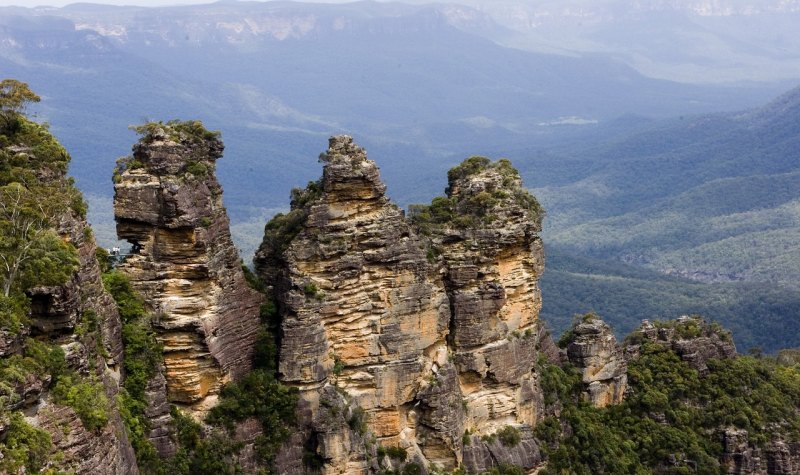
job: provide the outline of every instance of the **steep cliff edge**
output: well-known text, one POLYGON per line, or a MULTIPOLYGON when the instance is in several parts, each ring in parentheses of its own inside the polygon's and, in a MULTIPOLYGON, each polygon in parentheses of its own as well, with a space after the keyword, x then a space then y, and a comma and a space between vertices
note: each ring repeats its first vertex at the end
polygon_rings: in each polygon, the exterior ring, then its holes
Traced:
POLYGON ((149 311, 154 315, 153 325, 163 349, 167 400, 203 413, 213 404, 222 384, 247 374, 252 367, 253 350, 259 324, 259 307, 264 298, 247 285, 236 250, 231 240, 228 217, 222 204, 222 190, 214 175, 215 163, 222 155, 223 146, 216 134, 206 131, 199 122, 149 123, 138 130, 143 136, 133 148, 133 155, 121 161, 115 175, 114 207, 118 236, 132 243, 131 253, 118 268, 129 277, 134 287, 146 300, 149 311))
POLYGON ((120 388, 122 355, 121 320, 113 300, 103 287, 94 238, 85 217, 86 206, 79 192, 66 174, 69 155, 44 126, 30 121, 21 114, 25 100, 39 100, 24 84, 13 80, 3 80, 0 86, 0 223, 3 292, 0 298, 0 473, 37 473, 41 470, 86 474, 94 473, 121 474, 138 473, 135 457, 121 419, 117 399, 120 388), (14 97, 24 101, 14 106, 14 97))
MULTIPOLYGON (((348 136, 332 137, 328 151, 320 157, 325 166, 321 180, 293 193, 292 210, 267 223, 264 240, 255 257, 256 269, 274 293, 281 317, 280 378, 301 390, 301 419, 306 445, 325 473, 368 473, 393 462, 383 447, 399 448, 409 463, 453 469, 465 463, 477 472, 500 461, 519 461, 531 468, 541 460, 530 456, 531 437, 511 448, 491 450, 482 438, 507 427, 516 433, 536 423, 541 392, 532 369, 547 338, 537 320, 540 303, 537 281, 544 262, 537 234, 540 216, 512 204, 523 193, 518 177, 503 176, 492 166, 450 184, 454 201, 469 201, 479 187, 495 186, 499 200, 486 209, 499 213, 494 223, 475 221, 459 228, 437 220, 435 227, 408 222, 402 211, 388 200, 375 163, 348 136), (358 414, 362 411, 366 424, 344 424, 334 413, 358 414), (369 442, 373 434, 379 448, 369 442)), ((300 461, 285 456, 282 472, 303 472, 300 461)))
POLYGON ((627 385, 627 366, 623 350, 618 344, 611 328, 592 313, 584 315, 577 320, 569 332, 565 342, 568 361, 580 370, 583 383, 586 387, 584 395, 595 407, 604 407, 622 402, 627 385))

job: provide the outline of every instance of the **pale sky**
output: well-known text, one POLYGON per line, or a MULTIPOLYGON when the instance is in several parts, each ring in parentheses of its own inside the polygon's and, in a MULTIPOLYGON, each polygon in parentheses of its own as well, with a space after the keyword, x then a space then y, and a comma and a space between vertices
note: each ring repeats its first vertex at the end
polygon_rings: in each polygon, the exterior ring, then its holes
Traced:
MULTIPOLYGON (((48 6, 60 7, 74 3, 89 3, 113 5, 157 6, 212 3, 217 0, 0 0, 0 7, 5 6, 20 6, 25 7, 48 6)), ((310 3, 349 3, 357 0, 304 0, 310 3)), ((270 1, 268 0, 258 0, 261 1, 270 1)))

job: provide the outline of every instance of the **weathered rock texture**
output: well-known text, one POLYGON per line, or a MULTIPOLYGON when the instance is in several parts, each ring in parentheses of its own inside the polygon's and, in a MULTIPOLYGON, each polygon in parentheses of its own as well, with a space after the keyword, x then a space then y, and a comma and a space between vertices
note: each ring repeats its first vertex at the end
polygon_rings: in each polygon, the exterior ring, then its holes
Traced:
POLYGON ((441 252, 445 282, 452 312, 449 337, 467 407, 468 429, 474 433, 490 433, 506 425, 521 424, 534 425, 541 416, 541 392, 534 369, 543 342, 548 343, 538 317, 542 302, 538 280, 544 269, 543 244, 537 233, 541 230, 542 213, 535 201, 523 188, 518 174, 506 160, 491 164, 479 157, 473 157, 450 172, 447 196, 451 203, 454 218, 440 224, 433 232, 435 247, 441 252))
MULTIPOLYGON (((271 221, 255 260, 258 273, 273 287, 282 320, 279 371, 281 380, 302 390, 299 414, 306 449, 324 461, 323 473, 370 473, 376 470, 375 449, 363 429, 374 435, 379 445, 403 448, 410 462, 451 468, 466 463, 476 472, 505 461, 521 461, 530 468, 541 458, 492 449, 478 437, 470 450, 481 452, 464 459, 463 436, 468 429, 485 435, 507 425, 526 427, 535 423, 542 396, 533 371, 541 341, 548 339, 537 321, 541 303, 537 281, 544 265, 536 216, 505 203, 498 204, 499 218, 493 224, 468 230, 454 229, 436 233, 435 242, 423 237, 387 197, 376 166, 348 136, 331 138, 321 180, 293 193, 292 211, 271 221), (364 410, 366 427, 359 427, 352 416, 364 410)), ((502 189, 502 179, 489 172, 451 184, 452 194, 469 193, 491 181, 502 189)), ((305 469, 296 458, 282 455, 278 459, 280 473, 300 473, 305 469)), ((529 432, 522 431, 526 452, 534 442, 529 432)), ((382 466, 393 466, 389 456, 377 461, 382 466)))
POLYGON ((54 469, 82 474, 127 474, 138 473, 135 457, 116 407, 116 398, 119 388, 122 354, 121 321, 114 301, 103 287, 100 268, 95 256, 96 245, 86 220, 71 210, 60 216, 57 229, 62 238, 74 245, 78 252, 78 267, 72 278, 62 286, 32 288, 27 293, 31 300, 31 335, 59 345, 64 349, 68 366, 79 374, 102 381, 110 404, 108 425, 96 432, 90 432, 85 429, 71 408, 54 404, 45 390, 50 381, 31 381, 29 386, 23 390, 25 411, 31 423, 48 431, 53 439, 54 469), (99 332, 76 332, 76 326, 90 314, 95 315, 99 332))
POLYGON ((728 475, 787 475, 800 473, 800 443, 788 443, 782 440, 770 440, 763 448, 749 442, 749 433, 745 430, 729 428, 723 432, 722 437, 724 450, 722 458, 722 463, 728 475))
POLYGON ((736 357, 737 352, 730 332, 715 324, 710 324, 698 316, 683 316, 672 322, 660 322, 652 323, 646 319, 634 334, 635 339, 653 342, 668 346, 692 367, 704 375, 708 373, 707 362, 711 359, 719 358, 724 359, 736 357))
MULTIPOLYGON (((262 297, 247 286, 229 230, 229 221, 222 204, 222 190, 214 175, 215 161, 222 156, 223 144, 217 137, 188 123, 154 126, 133 148, 133 156, 124 164, 116 182, 114 205, 118 236, 132 243, 132 253, 119 268, 130 277, 134 288, 143 295, 155 317, 153 324, 164 350, 164 377, 168 400, 202 412, 214 403, 216 394, 223 383, 243 375, 251 369, 254 344, 259 324, 258 316, 262 297)), ((147 387, 154 417, 164 418, 165 398, 157 394, 160 380, 147 387)), ((152 437, 159 447, 160 429, 156 426, 152 437)))
POLYGON ((627 387, 627 364, 622 350, 618 345, 612 329, 604 322, 592 314, 588 314, 573 325, 571 332, 572 337, 566 348, 567 358, 582 374, 582 380, 586 386, 585 397, 596 407, 603 407, 621 402, 627 387))

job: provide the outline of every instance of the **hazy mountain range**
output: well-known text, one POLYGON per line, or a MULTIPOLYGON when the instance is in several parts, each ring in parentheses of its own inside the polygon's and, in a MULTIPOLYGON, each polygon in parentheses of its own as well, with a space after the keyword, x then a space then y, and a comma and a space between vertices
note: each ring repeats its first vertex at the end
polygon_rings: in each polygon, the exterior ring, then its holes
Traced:
POLYGON ((103 243, 114 238, 110 206, 111 172, 116 157, 128 154, 136 136, 125 128, 149 120, 201 118, 209 129, 220 129, 227 149, 218 171, 239 244, 247 256, 260 240, 266 218, 287 207, 289 190, 319 176, 318 157, 331 133, 352 133, 378 163, 397 203, 426 202, 444 189, 443 171, 471 155, 510 156, 548 211, 544 235, 554 257, 545 278, 545 315, 560 331, 573 313, 593 309, 608 317, 623 334, 640 318, 701 311, 732 326, 741 343, 768 347, 800 345, 796 339, 771 340, 767 332, 754 332, 746 314, 758 313, 771 333, 800 314, 795 288, 800 272, 798 219, 800 206, 800 110, 797 90, 773 100, 800 82, 800 1, 687 1, 637 2, 616 0, 540 2, 463 0, 452 4, 365 2, 338 5, 283 2, 222 2, 209 5, 153 8, 77 4, 63 8, 0 8, 0 74, 28 82, 44 99, 35 111, 73 154, 71 172, 89 197, 96 229, 103 243))

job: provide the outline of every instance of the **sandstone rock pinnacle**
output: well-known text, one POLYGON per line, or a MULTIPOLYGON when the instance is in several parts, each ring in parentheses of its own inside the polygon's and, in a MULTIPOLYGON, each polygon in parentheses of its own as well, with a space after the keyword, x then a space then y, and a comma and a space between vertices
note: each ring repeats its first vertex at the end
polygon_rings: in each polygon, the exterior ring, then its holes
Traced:
POLYGON ((215 394, 223 383, 246 374, 251 368, 254 343, 258 329, 259 306, 264 298, 247 286, 229 230, 229 221, 222 203, 222 190, 214 175, 215 161, 222 156, 223 145, 215 133, 207 132, 199 122, 150 123, 140 128, 143 137, 133 148, 133 155, 122 161, 115 175, 115 194, 114 205, 118 236, 132 243, 131 254, 119 268, 131 278, 134 286, 146 299, 155 318, 153 322, 159 342, 163 345, 167 399, 203 411, 214 401, 208 397, 215 394))
MULTIPOLYGON (((483 471, 499 460, 531 468, 542 461, 530 430, 541 415, 542 396, 534 369, 538 356, 553 345, 537 318, 541 304, 538 280, 543 268, 542 244, 537 235, 541 217, 537 202, 521 188, 520 178, 507 161, 494 165, 481 162, 480 169, 452 178, 450 189, 451 222, 411 220, 388 199, 377 166, 349 136, 331 137, 328 150, 320 158, 324 165, 321 179, 293 192, 291 212, 277 216, 265 227, 265 237, 254 259, 258 273, 274 291, 281 318, 280 379, 301 390, 300 429, 292 443, 310 447, 324 464, 324 473, 370 473, 394 464, 389 457, 379 458, 370 436, 381 446, 404 451, 407 463, 483 471), (503 429, 520 435, 522 443, 501 450, 480 438, 503 429), (365 425, 352 424, 340 415, 364 413, 365 425)), ((282 473, 302 473, 303 465, 287 454, 277 460, 282 473)))

